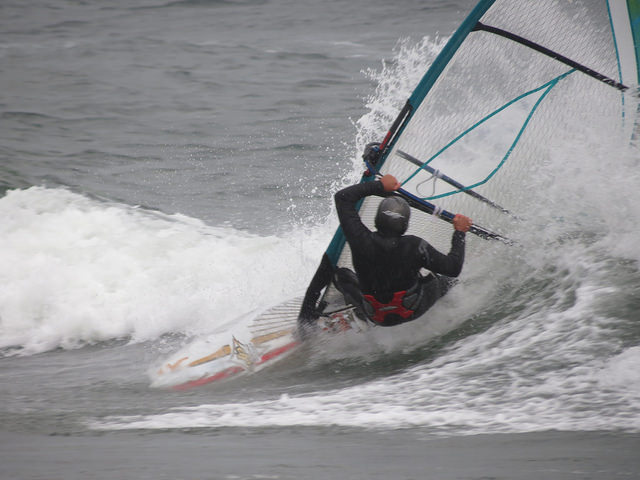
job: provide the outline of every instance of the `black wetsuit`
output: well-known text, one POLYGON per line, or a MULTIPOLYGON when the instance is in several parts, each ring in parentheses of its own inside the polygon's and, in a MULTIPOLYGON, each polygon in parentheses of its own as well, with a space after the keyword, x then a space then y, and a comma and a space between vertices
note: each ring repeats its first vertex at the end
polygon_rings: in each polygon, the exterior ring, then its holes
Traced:
POLYGON ((464 262, 465 232, 453 231, 451 251, 445 256, 424 240, 413 235, 385 236, 378 232, 372 232, 363 224, 355 205, 365 197, 371 195, 386 196, 381 182, 374 181, 356 184, 336 192, 335 200, 341 226, 352 251, 352 258, 357 276, 347 269, 338 269, 334 277, 335 283, 348 300, 364 310, 366 315, 376 323, 385 326, 394 325, 417 318, 430 308, 438 298, 445 294, 452 282, 451 277, 457 277, 460 273, 464 262), (384 305, 401 301, 405 308, 404 317, 393 313, 386 314, 384 305), (422 267, 434 273, 424 277, 420 274, 422 267))

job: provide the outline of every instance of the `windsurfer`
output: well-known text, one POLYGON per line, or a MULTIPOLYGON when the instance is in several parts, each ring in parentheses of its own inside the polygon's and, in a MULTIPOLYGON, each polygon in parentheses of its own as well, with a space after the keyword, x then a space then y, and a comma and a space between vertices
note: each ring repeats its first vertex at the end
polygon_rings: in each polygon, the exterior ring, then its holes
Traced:
POLYGON ((416 319, 426 312, 437 300, 445 294, 462 270, 465 250, 465 234, 473 224, 470 218, 456 214, 453 220, 454 230, 451 249, 447 255, 441 253, 423 239, 412 235, 404 235, 409 225, 410 205, 401 197, 393 193, 401 187, 394 175, 384 175, 379 181, 365 182, 344 188, 335 194, 335 201, 341 226, 351 250, 355 273, 346 267, 335 270, 333 281, 348 302, 356 306, 359 312, 377 325, 390 326, 416 319), (385 196, 379 206, 375 220, 377 231, 373 232, 366 227, 359 216, 356 205, 360 200, 370 195, 385 196), (419 272, 423 268, 432 272, 425 276, 419 272))

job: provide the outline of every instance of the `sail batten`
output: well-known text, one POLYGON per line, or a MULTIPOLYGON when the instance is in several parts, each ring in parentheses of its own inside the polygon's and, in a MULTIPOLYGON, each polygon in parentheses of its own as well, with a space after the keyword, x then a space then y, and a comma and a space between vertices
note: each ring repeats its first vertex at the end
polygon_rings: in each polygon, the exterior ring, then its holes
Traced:
POLYGON ((473 31, 482 31, 491 33, 502 36, 510 40, 514 41, 565 64, 594 78, 604 83, 620 90, 627 90, 629 87, 620 83, 615 80, 573 60, 536 43, 507 31, 478 22, 473 31))

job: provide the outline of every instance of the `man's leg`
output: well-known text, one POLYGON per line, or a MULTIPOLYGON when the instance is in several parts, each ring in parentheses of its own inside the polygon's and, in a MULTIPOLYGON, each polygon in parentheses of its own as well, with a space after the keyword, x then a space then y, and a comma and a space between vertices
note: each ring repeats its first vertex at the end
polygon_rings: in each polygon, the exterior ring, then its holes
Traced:
POLYGON ((357 276, 353 271, 347 268, 340 268, 335 271, 333 280, 336 287, 344 296, 347 303, 355 305, 359 305, 362 301, 362 294, 357 276))
POLYGON ((336 287, 343 295, 346 303, 355 307, 355 312, 357 316, 364 320, 370 319, 367 313, 367 307, 370 307, 363 294, 356 273, 347 268, 338 268, 335 273, 333 280, 336 287))
POLYGON ((420 280, 422 297, 420 300, 419 305, 415 308, 415 312, 411 319, 414 319, 421 316, 435 304, 437 300, 446 294, 449 290, 457 281, 457 279, 437 274, 430 274, 420 280))

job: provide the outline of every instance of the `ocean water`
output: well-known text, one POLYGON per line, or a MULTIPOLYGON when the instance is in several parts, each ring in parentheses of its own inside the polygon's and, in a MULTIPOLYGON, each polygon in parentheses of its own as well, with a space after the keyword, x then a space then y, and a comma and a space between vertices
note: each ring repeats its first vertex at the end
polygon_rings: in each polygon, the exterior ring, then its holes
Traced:
POLYGON ((365 142, 383 135, 416 82, 475 1, 158 0, 94 2, 64 0, 4 1, 0 8, 0 478, 14 479, 254 479, 396 478, 401 479, 586 479, 640 478, 640 243, 640 198, 637 148, 617 145, 602 130, 565 142, 561 157, 547 160, 516 246, 473 244, 459 285, 433 309, 431 319, 299 351, 276 368, 221 385, 180 392, 152 388, 154 366, 173 352, 230 328, 257 312, 303 293, 337 225, 331 194, 360 177, 359 153, 365 142))

